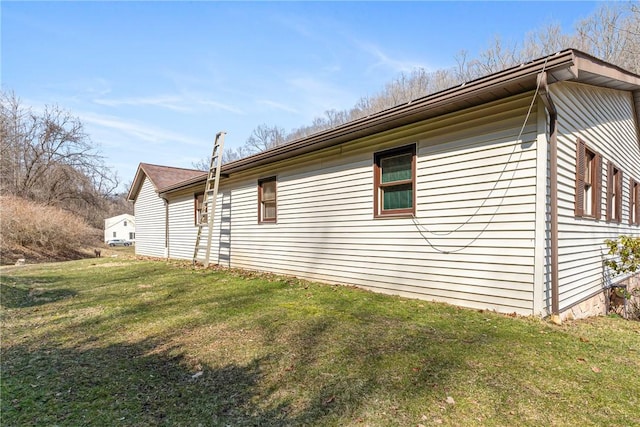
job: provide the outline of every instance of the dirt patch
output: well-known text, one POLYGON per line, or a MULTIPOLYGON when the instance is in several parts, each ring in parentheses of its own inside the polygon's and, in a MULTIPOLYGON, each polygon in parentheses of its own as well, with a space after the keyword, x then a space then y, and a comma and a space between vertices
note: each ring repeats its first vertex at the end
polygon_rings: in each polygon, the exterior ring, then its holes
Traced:
POLYGON ((106 262, 108 263, 94 264, 90 267, 95 268, 104 268, 119 267, 128 265, 128 263, 124 262, 106 262))

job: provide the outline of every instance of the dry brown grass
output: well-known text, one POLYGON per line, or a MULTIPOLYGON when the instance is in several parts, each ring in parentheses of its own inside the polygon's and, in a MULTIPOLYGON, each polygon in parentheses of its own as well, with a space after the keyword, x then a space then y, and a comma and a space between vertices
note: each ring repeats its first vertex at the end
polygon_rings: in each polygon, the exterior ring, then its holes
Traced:
POLYGON ((0 196, 0 263, 5 264, 14 264, 18 258, 24 258, 29 262, 58 261, 76 259, 87 257, 88 253, 86 248, 99 244, 101 237, 101 231, 90 226, 82 219, 71 213, 55 207, 47 206, 11 196, 0 196))

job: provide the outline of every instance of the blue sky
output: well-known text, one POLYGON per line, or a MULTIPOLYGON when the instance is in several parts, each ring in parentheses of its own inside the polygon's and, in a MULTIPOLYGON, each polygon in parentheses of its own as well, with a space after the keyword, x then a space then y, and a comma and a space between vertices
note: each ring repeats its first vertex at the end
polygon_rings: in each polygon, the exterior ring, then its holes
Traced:
POLYGON ((242 146, 255 127, 263 123, 282 127, 287 131, 309 123, 329 109, 343 110, 352 107, 361 97, 377 93, 401 72, 421 67, 431 70, 455 65, 454 55, 464 48, 472 56, 489 45, 497 34, 506 42, 521 42, 527 33, 549 23, 560 23, 565 32, 571 32, 575 22, 591 14, 599 6, 597 2, 20 2, 4 1, 0 2, 1 23, 1 89, 15 92, 25 105, 40 109, 45 105, 57 104, 81 119, 89 135, 124 184, 132 180, 139 161, 187 168, 210 153, 216 131, 227 130, 226 146, 242 146))

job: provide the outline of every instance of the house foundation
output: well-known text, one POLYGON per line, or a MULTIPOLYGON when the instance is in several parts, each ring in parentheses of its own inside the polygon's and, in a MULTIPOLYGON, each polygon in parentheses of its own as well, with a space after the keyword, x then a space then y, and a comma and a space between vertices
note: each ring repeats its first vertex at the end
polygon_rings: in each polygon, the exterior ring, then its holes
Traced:
POLYGON ((575 320, 599 315, 616 314, 626 318, 637 318, 640 314, 640 272, 623 280, 564 311, 561 315, 561 320, 575 320))

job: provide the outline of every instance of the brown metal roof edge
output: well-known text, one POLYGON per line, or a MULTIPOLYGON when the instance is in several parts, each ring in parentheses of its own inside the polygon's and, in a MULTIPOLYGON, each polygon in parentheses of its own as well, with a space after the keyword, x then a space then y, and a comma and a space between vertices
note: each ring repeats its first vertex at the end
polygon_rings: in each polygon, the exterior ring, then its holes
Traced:
MULTIPOLYGON (((566 49, 553 54, 494 73, 388 109, 300 139, 236 161, 223 165, 220 172, 227 175, 287 158, 304 154, 359 138, 375 134, 424 119, 429 111, 456 102, 468 100, 510 83, 521 83, 523 87, 522 92, 535 88, 537 76, 542 70, 547 72, 549 83, 565 80, 579 79, 580 66, 585 67, 587 72, 595 72, 609 78, 623 81, 634 84, 637 80, 640 85, 640 77, 621 68, 608 63, 583 52, 573 49, 566 49)), ((203 176, 185 181, 160 189, 159 192, 165 193, 197 184, 207 178, 203 176)), ((461 109, 459 107, 445 113, 461 109)))
MULTIPOLYGON (((614 64, 609 63, 590 54, 574 49, 573 51, 575 58, 576 70, 581 71, 590 72, 596 74, 636 86, 640 86, 640 76, 614 64)), ((579 73, 578 74, 578 78, 580 78, 579 73)))
POLYGON ((203 172, 203 176, 189 179, 180 182, 157 190, 159 194, 163 194, 171 191, 175 191, 193 185, 206 181, 208 174, 207 172, 203 172))
POLYGON ((345 124, 251 156, 223 165, 222 172, 228 174, 233 173, 293 155, 299 155, 344 142, 350 139, 354 133, 358 133, 358 137, 366 136, 412 122, 411 117, 438 105, 478 94, 500 86, 508 82, 530 78, 535 85, 535 76, 543 69, 552 71, 566 68, 574 64, 573 50, 569 49, 564 51, 501 71, 409 102, 345 124), (401 119, 406 119, 406 123, 401 119), (366 131, 371 128, 371 132, 366 131))

